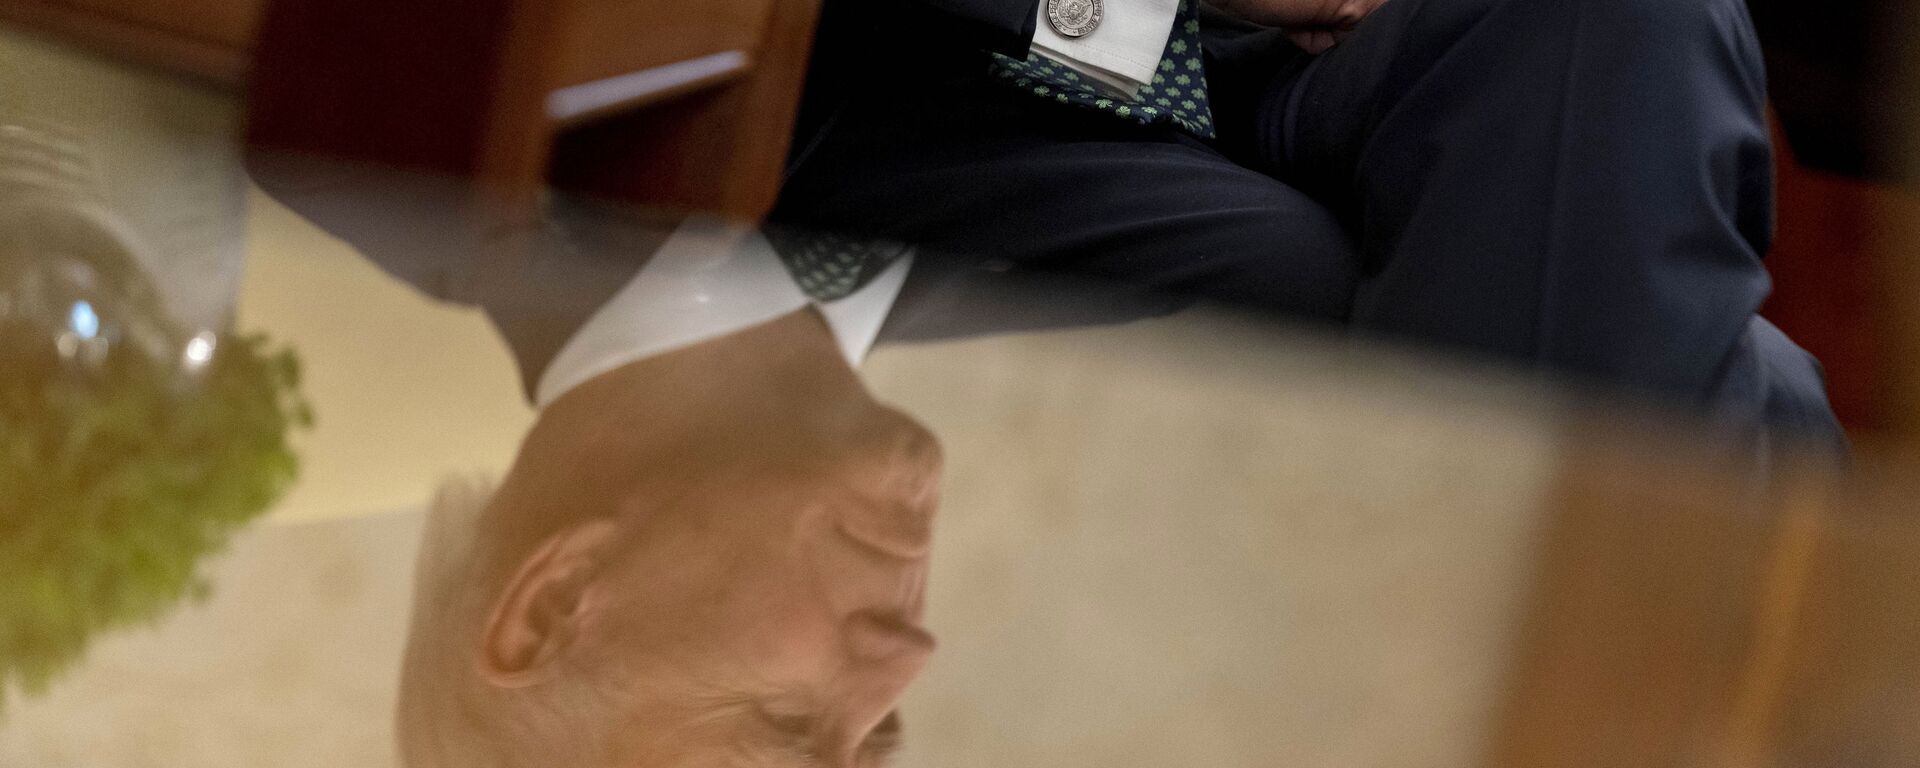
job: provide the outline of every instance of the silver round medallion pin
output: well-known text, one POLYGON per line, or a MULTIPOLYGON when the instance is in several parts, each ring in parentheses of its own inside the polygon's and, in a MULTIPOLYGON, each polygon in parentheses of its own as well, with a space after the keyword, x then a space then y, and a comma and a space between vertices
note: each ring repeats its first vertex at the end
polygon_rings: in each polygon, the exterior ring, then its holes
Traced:
POLYGON ((1077 38, 1085 36, 1095 31, 1102 22, 1104 13, 1104 0, 1048 0, 1048 18, 1054 30, 1063 37, 1077 38))

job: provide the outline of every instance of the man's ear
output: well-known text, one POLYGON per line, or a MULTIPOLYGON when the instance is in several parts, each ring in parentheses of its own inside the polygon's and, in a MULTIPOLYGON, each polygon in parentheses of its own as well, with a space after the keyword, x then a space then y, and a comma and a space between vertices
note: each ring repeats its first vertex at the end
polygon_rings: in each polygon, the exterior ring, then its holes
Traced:
POLYGON ((498 687, 517 688, 541 682, 551 675, 554 661, 578 638, 581 625, 591 612, 590 588, 608 563, 620 526, 612 519, 597 519, 559 531, 536 548, 509 579, 493 607, 482 634, 480 651, 475 662, 483 679, 498 687))

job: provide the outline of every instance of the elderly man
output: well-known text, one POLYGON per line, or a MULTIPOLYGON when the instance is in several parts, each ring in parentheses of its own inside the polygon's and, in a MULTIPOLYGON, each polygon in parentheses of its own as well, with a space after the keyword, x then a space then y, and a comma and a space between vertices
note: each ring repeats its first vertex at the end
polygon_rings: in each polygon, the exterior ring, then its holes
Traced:
MULTIPOLYGON (((851 368, 872 341, 878 319, 855 302, 809 302, 766 240, 756 232, 695 220, 663 233, 646 222, 615 216, 599 221, 589 238, 646 248, 629 253, 567 250, 482 287, 475 299, 510 342, 540 416, 498 489, 452 486, 442 494, 423 553, 413 623, 405 658, 397 727, 403 759, 409 766, 877 765, 899 741, 893 705, 932 653, 933 639, 919 627, 941 455, 933 436, 905 416, 872 400, 851 368)), ((390 270, 426 286, 447 262, 374 246, 367 251, 390 270)), ((884 277, 868 290, 884 294, 899 283, 884 277)), ((282 192, 296 206, 313 198, 282 192)))
MULTIPOLYGON (((1395 0, 1391 3, 1248 0, 1230 9, 1277 29, 1165 0, 829 0, 793 174, 777 217, 810 233, 765 239, 709 224, 619 227, 617 213, 560 221, 536 234, 536 252, 590 255, 572 288, 548 293, 541 259, 471 293, 513 343, 541 419, 497 492, 475 495, 472 545, 430 555, 405 668, 399 730, 411 765, 871 764, 895 732, 891 706, 931 650, 917 623, 939 456, 930 435, 869 399, 847 366, 878 335, 906 336, 935 314, 971 331, 1026 323, 1023 317, 977 317, 950 299, 975 281, 1066 271, 1230 300, 1541 365, 1606 385, 1681 401, 1750 431, 1838 441, 1814 362, 1753 314, 1762 297, 1771 187, 1759 63, 1743 9, 1725 0, 1395 0)), ((367 250, 411 255, 420 285, 463 283, 434 275, 435 266, 477 249, 406 213, 423 198, 387 182, 334 193, 261 180, 300 211, 367 250)), ((1058 302, 1018 301, 1009 312, 1055 312, 1058 302)), ((1121 313, 1164 310, 1155 300, 1121 313)))
POLYGON ((1758 443, 1776 435, 1841 446, 1816 362, 1755 314, 1770 286, 1760 260, 1771 238, 1772 186, 1762 61, 1744 5, 1726 0, 1213 0, 828 0, 794 166, 777 217, 812 228, 883 236, 921 244, 927 252, 979 256, 950 271, 917 266, 915 282, 1001 280, 1023 273, 1092 273, 1346 325, 1365 333, 1536 366, 1584 384, 1662 400, 1733 423, 1758 443))

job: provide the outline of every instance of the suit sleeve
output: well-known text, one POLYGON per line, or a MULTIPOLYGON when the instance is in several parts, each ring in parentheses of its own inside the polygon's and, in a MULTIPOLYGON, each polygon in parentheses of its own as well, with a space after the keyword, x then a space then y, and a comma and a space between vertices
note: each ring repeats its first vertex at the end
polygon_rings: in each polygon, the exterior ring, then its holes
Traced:
POLYGON ((1030 47, 1036 27, 1040 0, 828 0, 828 13, 858 18, 843 18, 854 27, 863 27, 893 46, 919 48, 987 50, 1023 58, 1030 47))
POLYGON ((979 36, 979 47, 1017 57, 1025 57, 1033 39, 1037 22, 1039 0, 916 0, 927 6, 930 12, 953 19, 960 34, 979 36))

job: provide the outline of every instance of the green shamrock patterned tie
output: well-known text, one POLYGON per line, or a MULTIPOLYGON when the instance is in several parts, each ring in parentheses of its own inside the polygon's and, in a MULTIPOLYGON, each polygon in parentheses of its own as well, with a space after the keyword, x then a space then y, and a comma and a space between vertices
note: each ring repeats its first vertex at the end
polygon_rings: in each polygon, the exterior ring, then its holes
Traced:
POLYGON ((992 71, 996 76, 1014 86, 1059 103, 1090 109, 1144 124, 1173 124, 1201 138, 1215 138, 1205 79, 1198 16, 1191 0, 1183 0, 1164 54, 1152 82, 1142 87, 1132 100, 1113 97, 1074 70, 1034 52, 1024 62, 995 53, 992 71))
POLYGON ((904 244, 850 236, 805 231, 770 225, 763 231, 799 287, 813 300, 825 303, 845 298, 863 287, 908 251, 904 244))

